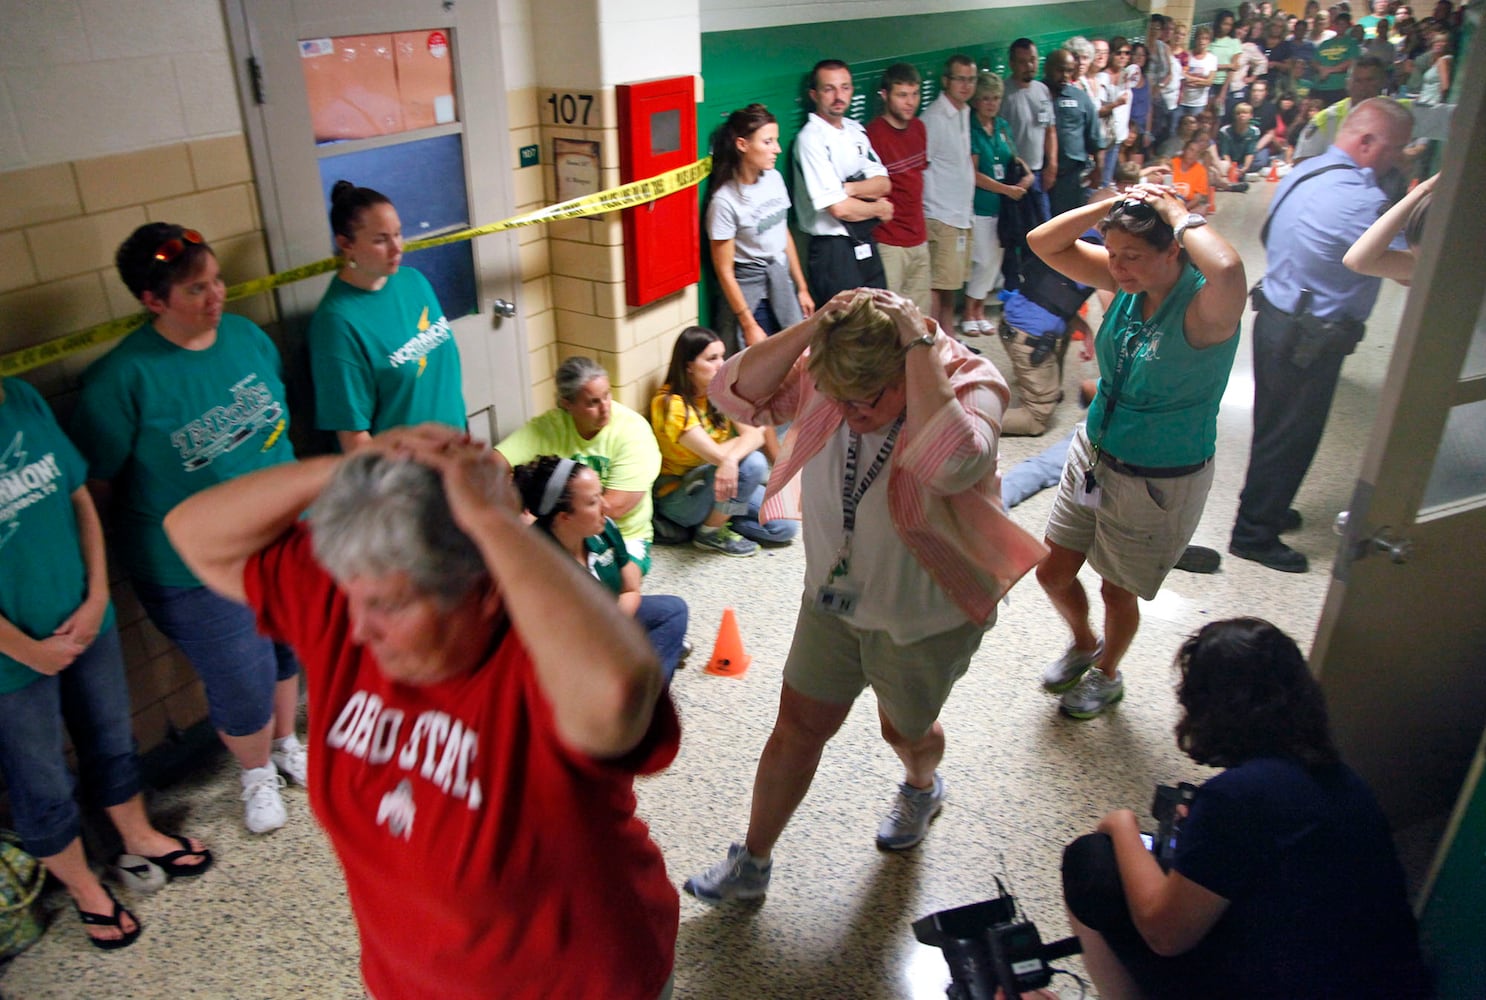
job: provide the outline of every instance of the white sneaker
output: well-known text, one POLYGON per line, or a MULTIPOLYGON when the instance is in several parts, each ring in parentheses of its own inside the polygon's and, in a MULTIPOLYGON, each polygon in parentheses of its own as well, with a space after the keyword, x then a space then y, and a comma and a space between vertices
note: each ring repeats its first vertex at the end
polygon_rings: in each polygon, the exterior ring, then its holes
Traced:
POLYGON ((271 751, 271 763, 292 783, 303 787, 307 785, 307 749, 299 740, 296 735, 292 734, 280 740, 274 740, 274 747, 271 751))
POLYGON ((241 797, 245 804, 244 820, 246 828, 252 833, 261 834, 272 832, 285 824, 287 816, 280 793, 285 781, 278 773, 273 764, 259 768, 243 770, 242 779, 243 790, 241 797))

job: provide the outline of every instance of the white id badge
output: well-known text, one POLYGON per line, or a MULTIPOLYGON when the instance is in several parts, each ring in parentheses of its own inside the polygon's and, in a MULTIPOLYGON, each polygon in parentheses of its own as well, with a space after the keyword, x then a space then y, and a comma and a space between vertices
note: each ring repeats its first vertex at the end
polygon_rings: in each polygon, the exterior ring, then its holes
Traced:
POLYGON ((1097 509, 1101 506, 1102 488, 1096 483, 1090 489, 1087 480, 1079 483, 1076 488, 1075 497, 1076 502, 1082 506, 1097 509))
POLYGON ((860 243, 855 245, 855 256, 857 260, 866 260, 872 256, 872 248, 870 243, 860 243))
POLYGON ((998 181, 1003 181, 1005 174, 1005 169, 1004 164, 996 163, 993 167, 993 178, 998 181))
POLYGON ((826 613, 848 618, 853 615, 858 598, 857 594, 852 591, 827 585, 823 585, 818 589, 814 604, 816 610, 826 613))

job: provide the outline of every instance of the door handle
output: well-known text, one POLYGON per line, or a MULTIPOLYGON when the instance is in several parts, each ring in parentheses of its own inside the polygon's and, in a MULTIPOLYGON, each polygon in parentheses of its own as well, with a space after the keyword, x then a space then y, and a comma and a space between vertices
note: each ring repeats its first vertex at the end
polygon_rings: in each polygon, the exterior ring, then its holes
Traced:
POLYGON ((492 311, 495 316, 503 318, 511 318, 516 314, 517 308, 514 302, 498 298, 492 303, 492 311))
MULTIPOLYGON (((1404 564, 1412 554, 1413 544, 1410 539, 1395 537, 1389 527, 1385 526, 1373 533, 1371 537, 1357 542, 1353 548, 1352 559, 1360 559, 1372 552, 1386 553, 1394 564, 1404 564)), ((1343 538, 1347 537, 1347 529, 1350 515, 1348 511, 1342 511, 1337 515, 1333 524, 1333 532, 1343 538)))

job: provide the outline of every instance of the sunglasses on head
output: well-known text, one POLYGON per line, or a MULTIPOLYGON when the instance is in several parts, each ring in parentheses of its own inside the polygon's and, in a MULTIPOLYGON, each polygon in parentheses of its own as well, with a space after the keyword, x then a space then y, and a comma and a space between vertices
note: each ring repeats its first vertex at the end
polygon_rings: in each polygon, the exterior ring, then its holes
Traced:
POLYGON ((198 231, 186 229, 177 237, 172 238, 159 245, 152 255, 154 260, 168 264, 177 259, 185 250, 188 244, 203 245, 205 241, 198 231))

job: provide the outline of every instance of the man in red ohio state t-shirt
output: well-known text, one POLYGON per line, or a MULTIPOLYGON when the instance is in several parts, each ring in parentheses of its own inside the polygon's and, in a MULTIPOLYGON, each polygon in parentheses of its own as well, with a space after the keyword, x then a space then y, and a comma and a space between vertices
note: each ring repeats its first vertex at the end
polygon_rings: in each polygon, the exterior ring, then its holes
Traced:
POLYGON ((647 826, 634 815, 633 777, 667 767, 679 747, 679 725, 648 640, 583 568, 519 520, 508 468, 493 452, 448 428, 425 425, 386 432, 356 454, 281 465, 199 494, 167 516, 166 529, 185 560, 209 587, 253 607, 265 632, 294 646, 305 666, 309 698, 309 800, 342 865, 362 944, 362 975, 375 1000, 455 1000, 478 997, 655 1000, 669 987, 679 903, 647 826))

